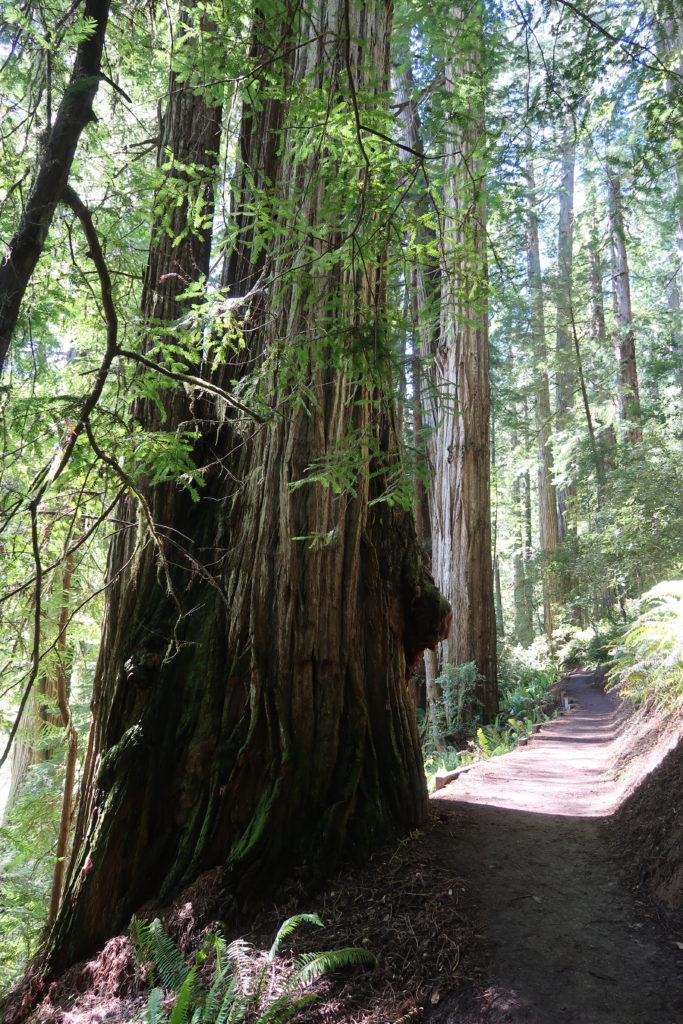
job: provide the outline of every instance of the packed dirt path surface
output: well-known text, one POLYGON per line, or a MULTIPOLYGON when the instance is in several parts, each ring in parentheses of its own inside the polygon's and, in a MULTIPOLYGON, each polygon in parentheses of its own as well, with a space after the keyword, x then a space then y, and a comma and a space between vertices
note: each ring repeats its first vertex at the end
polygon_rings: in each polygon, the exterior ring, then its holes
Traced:
POLYGON ((446 1004, 435 1007, 426 1019, 441 1024, 645 1024, 681 1024, 683 1020, 683 955, 675 940, 644 913, 622 881, 606 841, 605 818, 615 809, 620 795, 614 769, 614 742, 621 726, 615 698, 592 686, 593 676, 587 673, 570 676, 566 689, 576 706, 566 717, 551 722, 524 748, 475 766, 433 797, 441 813, 461 819, 453 854, 459 873, 480 904, 482 943, 489 949, 492 962, 489 987, 478 998, 480 1004, 466 1018, 446 1004))

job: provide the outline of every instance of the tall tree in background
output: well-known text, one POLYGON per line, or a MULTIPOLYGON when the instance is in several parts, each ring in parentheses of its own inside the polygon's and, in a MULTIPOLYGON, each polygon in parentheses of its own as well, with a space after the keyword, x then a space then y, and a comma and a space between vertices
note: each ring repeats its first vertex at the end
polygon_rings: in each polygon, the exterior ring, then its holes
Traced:
MULTIPOLYGON (((385 114, 391 9, 383 0, 352 3, 329 1, 305 12, 276 2, 256 11, 251 63, 268 70, 245 90, 232 228, 222 281, 233 303, 214 306, 217 327, 241 296, 252 294, 243 335, 235 322, 217 346, 222 357, 206 360, 206 389, 225 396, 209 406, 173 390, 163 401, 163 417, 146 401, 136 409, 142 427, 197 431, 194 453, 206 485, 198 504, 171 484, 137 490, 144 514, 136 532, 122 530, 110 553, 111 585, 93 701, 95 718, 68 888, 48 946, 51 968, 74 961, 124 925, 133 909, 150 896, 169 898, 206 867, 224 864, 227 884, 246 895, 299 860, 367 849, 423 820, 426 792, 415 718, 404 678, 420 651, 443 636, 448 609, 423 567, 410 513, 381 499, 400 471, 397 428, 386 367, 390 351, 385 304, 384 237, 376 221, 394 202, 387 166, 385 114), (249 388, 260 413, 236 417, 226 387, 249 388), (311 146, 303 112, 326 130, 311 146), (330 477, 346 481, 343 488, 326 486, 330 477)), ((171 249, 163 237, 169 207, 162 201, 148 266, 145 315, 178 326, 189 314, 178 293, 207 271, 209 217, 190 222, 198 191, 208 188, 216 155, 216 113, 192 81, 173 81, 164 121, 166 148, 184 181, 179 195, 169 191, 171 249)))
POLYGON ((456 665, 474 661, 481 678, 477 693, 485 717, 494 718, 498 708, 495 617, 491 533, 489 424, 490 414, 486 232, 486 189, 484 108, 486 83, 481 4, 453 10, 451 27, 446 35, 445 99, 450 111, 449 130, 445 140, 446 180, 442 228, 441 321, 435 360, 435 392, 438 404, 438 421, 433 437, 434 492, 432 518, 432 555, 436 583, 451 601, 453 617, 447 641, 443 644, 443 660, 456 665))
MULTIPOLYGON (((570 418, 574 402, 576 367, 574 347, 573 276, 574 183, 576 148, 573 123, 568 118, 562 127, 562 135, 560 147, 560 185, 555 292, 556 306, 556 383, 555 388, 557 420, 560 429, 566 426, 570 418)), ((560 540, 564 539, 571 530, 571 501, 576 492, 575 484, 570 478, 557 492, 560 540)))
POLYGON ((554 459, 550 441, 552 422, 544 302, 537 214, 536 209, 536 187, 533 157, 529 156, 527 175, 529 190, 528 231, 528 283, 530 306, 530 317, 535 379, 534 383, 536 438, 538 457, 538 489, 540 549, 547 563, 543 576, 544 621, 546 634, 550 639, 555 627, 560 588, 556 570, 548 563, 557 553, 560 543, 557 496, 554 478, 554 459))
POLYGON ((616 335, 615 350, 617 365, 617 388, 620 419, 626 424, 628 441, 635 442, 642 440, 642 434, 639 387, 636 357, 636 343, 631 301, 631 291, 620 175, 612 165, 607 167, 608 204, 609 210, 614 314, 616 323, 616 335))

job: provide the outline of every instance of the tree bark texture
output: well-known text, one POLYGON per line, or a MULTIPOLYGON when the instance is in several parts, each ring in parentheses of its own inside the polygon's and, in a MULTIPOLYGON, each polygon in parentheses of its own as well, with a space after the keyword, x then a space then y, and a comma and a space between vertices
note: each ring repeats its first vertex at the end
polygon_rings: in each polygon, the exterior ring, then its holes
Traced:
POLYGON ((636 342, 632 314, 628 260, 627 255, 621 184, 620 178, 613 168, 608 168, 607 175, 611 242, 613 298, 616 332, 617 388, 620 419, 626 424, 628 442, 636 442, 642 439, 642 434, 638 377, 636 358, 636 342))
POLYGON ((57 206, 61 200, 82 131, 95 117, 91 106, 100 81, 101 62, 110 4, 101 0, 85 0, 82 16, 92 22, 93 29, 90 35, 79 43, 71 76, 50 131, 46 146, 18 228, 7 246, 5 256, 0 268, 0 374, 4 367, 24 295, 43 248, 57 206))
MULTIPOLYGON (((570 411, 573 407, 576 378, 573 339, 574 324, 573 305, 573 238, 574 216, 574 177, 576 149, 572 123, 565 125, 561 149, 561 175, 557 246, 556 301, 556 385, 555 394, 559 428, 565 427, 570 411)), ((557 489, 560 538, 562 541, 571 529, 571 504, 576 495, 576 484, 570 479, 566 485, 557 489)))
MULTIPOLYGON (((585 194, 589 221, 588 249, 590 288, 590 314, 591 336, 599 352, 606 352, 608 346, 603 287, 603 247, 598 220, 596 186, 594 175, 589 175, 585 194)), ((604 476, 605 470, 614 464, 614 452, 616 444, 616 435, 613 424, 602 422, 596 432, 596 464, 598 476, 604 476)), ((609 395, 605 394, 600 396, 600 405, 609 407, 613 404, 609 395)))
MULTIPOLYGON (((110 552, 112 576, 94 699, 94 727, 83 806, 67 891, 49 945, 51 969, 79 958, 126 924, 132 912, 148 898, 170 899, 205 868, 224 864, 229 891, 248 898, 296 864, 367 849, 418 824, 425 814, 426 792, 414 711, 405 676, 421 652, 444 635, 449 611, 424 566, 410 513, 380 500, 398 460, 395 412, 374 358, 384 341, 384 245, 373 211, 374 168, 360 129, 352 155, 356 208, 335 213, 327 199, 341 175, 353 173, 324 139, 300 152, 311 135, 296 103, 290 111, 281 96, 298 94, 303 104, 313 95, 347 102, 351 115, 387 89, 391 6, 383 0, 328 0, 305 17, 283 4, 280 18, 256 19, 252 57, 280 81, 253 84, 255 102, 245 101, 233 210, 233 242, 226 256, 222 283, 234 297, 267 280, 248 309, 243 344, 214 378, 222 386, 259 370, 257 386, 274 409, 269 423, 256 427, 217 405, 194 454, 204 465, 206 485, 197 504, 170 485, 149 489, 157 533, 121 531, 110 552), (299 486, 310 467, 338 452, 359 438, 360 462, 352 487, 341 494, 319 482, 299 486), (278 226, 265 248, 257 241, 263 224, 278 226)), ((178 102, 185 111, 171 140, 180 163, 200 162, 182 149, 196 125, 214 123, 200 96, 174 89, 166 121, 174 124, 178 102)), ((177 299, 152 297, 168 272, 157 243, 151 255, 145 295, 157 319, 178 317, 177 299)), ((169 404, 168 430, 189 413, 183 398, 169 404)), ((174 249, 173 261, 189 259, 185 241, 174 249)))
POLYGON ((528 491, 529 483, 528 474, 520 474, 514 477, 512 485, 512 499, 513 513, 516 525, 515 536, 515 547, 513 557, 513 593, 514 615, 514 635, 522 646, 529 646, 533 640, 533 590, 529 567, 530 549, 527 540, 526 510, 528 503, 528 491))
MULTIPOLYGON (((548 370, 548 354, 546 338, 543 287, 541 268, 537 213, 534 205, 535 183, 533 164, 531 159, 527 171, 531 198, 528 217, 528 272, 532 345, 532 353, 535 364, 535 413, 538 459, 538 490, 540 545, 542 554, 547 560, 553 557, 560 545, 560 534, 552 449, 550 440, 552 419, 548 370)), ((544 621, 546 636, 551 637, 555 624, 556 614, 561 595, 557 573, 549 566, 545 566, 543 575, 544 621)))
POLYGON ((445 193, 442 247, 441 325, 435 362, 435 393, 438 404, 438 421, 433 437, 434 491, 432 521, 432 555, 435 580, 452 605, 453 623, 442 649, 442 660, 457 665, 475 661, 481 678, 477 695, 486 719, 494 718, 498 708, 494 591, 491 540, 490 471, 490 401, 486 245, 486 190, 482 146, 484 127, 484 87, 481 56, 481 11, 477 4, 469 15, 455 18, 450 55, 445 67, 446 91, 454 102, 451 131, 446 141, 446 167, 449 177, 445 193), (456 101, 456 84, 468 83, 468 103, 456 101))

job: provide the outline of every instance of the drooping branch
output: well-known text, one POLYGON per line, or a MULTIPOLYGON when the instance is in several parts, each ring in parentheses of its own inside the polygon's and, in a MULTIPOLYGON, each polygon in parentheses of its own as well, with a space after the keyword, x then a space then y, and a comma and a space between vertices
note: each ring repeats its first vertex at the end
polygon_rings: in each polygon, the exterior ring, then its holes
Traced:
POLYGON ((63 191, 62 200, 77 216, 83 228, 89 247, 89 252, 99 276, 104 317, 107 325, 106 347, 99 367, 96 373, 94 385, 85 398, 75 425, 69 434, 58 461, 53 460, 49 468, 44 469, 33 484, 38 485, 34 493, 35 502, 39 502, 48 486, 55 481, 65 468, 71 457, 74 447, 101 395, 113 360, 118 353, 117 341, 118 329, 118 320, 113 300, 111 279, 90 211, 71 187, 66 185, 63 191))
POLYGON ((62 200, 81 133, 87 124, 94 119, 92 105, 101 77, 101 62, 110 4, 104 0, 84 0, 83 19, 94 28, 78 45, 72 73, 55 118, 36 177, 17 230, 8 244, 4 261, 0 266, 0 374, 4 366, 24 295, 41 254, 58 204, 62 200))

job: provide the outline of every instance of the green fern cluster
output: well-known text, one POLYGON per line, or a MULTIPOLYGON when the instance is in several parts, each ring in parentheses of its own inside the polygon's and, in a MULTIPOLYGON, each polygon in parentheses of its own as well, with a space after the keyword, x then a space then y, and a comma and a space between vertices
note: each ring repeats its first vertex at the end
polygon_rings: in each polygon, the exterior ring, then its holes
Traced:
POLYGON ((652 697, 655 707, 670 709, 679 706, 683 699, 683 580, 662 582, 643 595, 640 614, 623 637, 616 651, 615 664, 609 676, 611 684, 619 688, 620 692, 639 705, 652 697))
POLYGON ((150 922, 133 921, 131 934, 139 961, 146 964, 155 986, 151 992, 143 1015, 130 1024, 280 1024, 292 1018, 316 996, 304 990, 324 973, 340 968, 359 965, 374 966, 375 957, 363 948, 350 947, 339 950, 302 954, 283 970, 276 971, 274 962, 282 942, 300 923, 305 922, 323 927, 318 915, 300 914, 288 919, 282 924, 268 953, 264 956, 240 938, 228 944, 220 934, 212 933, 207 936, 192 965, 187 964, 181 952, 157 919, 150 922), (203 979, 202 965, 213 956, 214 962, 209 981, 203 979))

